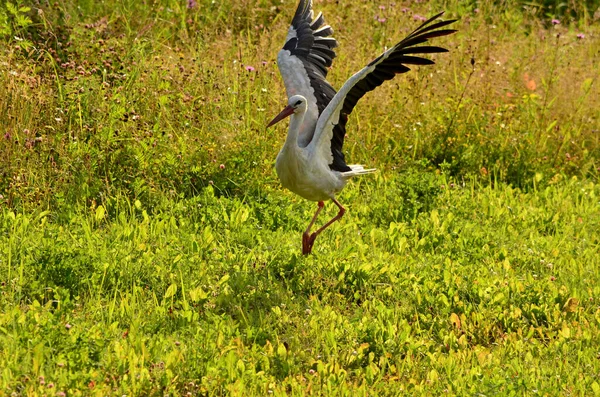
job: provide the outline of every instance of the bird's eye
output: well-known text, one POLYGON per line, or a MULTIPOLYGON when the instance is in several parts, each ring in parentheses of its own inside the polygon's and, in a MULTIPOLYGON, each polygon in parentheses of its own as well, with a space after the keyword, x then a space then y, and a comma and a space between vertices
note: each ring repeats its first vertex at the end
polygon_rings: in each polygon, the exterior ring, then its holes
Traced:
POLYGON ((299 106, 302 102, 302 100, 298 100, 295 104, 294 106, 299 106))

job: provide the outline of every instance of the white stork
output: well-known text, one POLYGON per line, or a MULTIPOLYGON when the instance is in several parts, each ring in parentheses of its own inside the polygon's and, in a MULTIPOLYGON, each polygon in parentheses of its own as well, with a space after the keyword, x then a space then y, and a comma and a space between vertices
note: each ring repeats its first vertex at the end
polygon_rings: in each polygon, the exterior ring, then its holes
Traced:
POLYGON ((348 116, 361 97, 396 75, 410 70, 406 65, 431 65, 435 62, 413 55, 447 52, 445 48, 423 45, 431 38, 451 34, 457 30, 441 29, 456 20, 433 22, 444 13, 438 14, 426 21, 403 40, 385 52, 349 79, 337 93, 326 80, 327 70, 336 54, 333 49, 337 46, 337 41, 332 37, 333 29, 325 23, 321 12, 313 19, 312 0, 300 0, 283 48, 278 54, 278 66, 284 82, 288 98, 288 105, 268 124, 267 128, 291 115, 287 138, 276 159, 276 171, 283 186, 306 199, 319 202, 317 210, 303 235, 302 251, 305 255, 311 253, 315 239, 322 231, 344 215, 345 209, 335 197, 343 188, 350 177, 374 172, 374 169, 366 169, 361 165, 347 165, 342 150, 348 116), (332 200, 339 208, 338 214, 311 235, 310 230, 328 199, 332 200))

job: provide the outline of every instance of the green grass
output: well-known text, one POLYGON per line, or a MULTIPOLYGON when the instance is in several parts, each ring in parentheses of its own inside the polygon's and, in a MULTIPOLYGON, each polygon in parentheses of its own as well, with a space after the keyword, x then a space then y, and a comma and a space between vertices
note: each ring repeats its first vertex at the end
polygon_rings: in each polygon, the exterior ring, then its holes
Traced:
MULTIPOLYGON (((317 2, 341 42, 330 80, 336 86, 417 24, 412 17, 445 9, 448 17, 460 17, 457 34, 438 41, 452 51, 435 57, 437 66, 413 70, 365 97, 352 115, 345 150, 350 160, 379 168, 379 173, 351 182, 338 199, 349 209, 345 217, 320 236, 310 257, 300 255, 301 234, 317 206, 281 189, 272 166, 286 130, 263 128, 286 102, 274 60, 295 7, 294 1, 199 1, 195 9, 186 9, 186 2, 70 2, 30 9, 0 5, 0 259, 0 396, 7 395, 566 395, 600 396, 600 187, 599 183, 600 31, 593 17, 598 3, 561 5, 548 0, 538 7, 517 2, 439 3, 317 2)), ((335 207, 327 204, 322 219, 335 214, 335 207)))
POLYGON ((592 183, 574 180, 527 194, 509 187, 491 188, 472 183, 451 188, 442 175, 403 174, 352 185, 340 198, 349 204, 349 215, 333 232, 323 235, 312 257, 299 256, 299 231, 313 209, 270 191, 261 201, 215 197, 210 187, 193 199, 182 200, 150 217, 142 206, 122 199, 109 216, 102 209, 90 214, 71 214, 69 219, 59 223, 51 212, 27 214, 5 210, 2 215, 4 271, 9 271, 2 289, 2 386, 25 393, 43 392, 52 382, 58 390, 87 390, 91 381, 99 394, 196 393, 265 393, 268 388, 279 394, 301 394, 309 389, 323 394, 375 391, 389 395, 403 390, 436 395, 446 390, 455 394, 568 393, 587 396, 598 383, 600 264, 598 257, 600 219, 599 188, 592 183), (418 195, 429 208, 413 208, 418 195), (46 384, 40 387, 39 376, 44 375, 46 384))

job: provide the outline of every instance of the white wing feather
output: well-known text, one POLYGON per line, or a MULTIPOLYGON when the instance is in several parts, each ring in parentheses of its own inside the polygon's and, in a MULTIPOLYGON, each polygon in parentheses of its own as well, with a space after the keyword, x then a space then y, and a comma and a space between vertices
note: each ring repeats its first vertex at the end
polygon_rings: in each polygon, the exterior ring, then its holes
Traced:
POLYGON ((350 78, 337 93, 322 113, 317 122, 314 136, 307 148, 313 161, 326 161, 329 166, 333 161, 333 156, 331 150, 331 142, 333 135, 333 127, 338 124, 340 113, 342 109, 345 97, 355 84, 359 82, 363 77, 374 70, 377 64, 378 64, 389 55, 392 50, 388 50, 379 62, 370 66, 364 68, 350 78))

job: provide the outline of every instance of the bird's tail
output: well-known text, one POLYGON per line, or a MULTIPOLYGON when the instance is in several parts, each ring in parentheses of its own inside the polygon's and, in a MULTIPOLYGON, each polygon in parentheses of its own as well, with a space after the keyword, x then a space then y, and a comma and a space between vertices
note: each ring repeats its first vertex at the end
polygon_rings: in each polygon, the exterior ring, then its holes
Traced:
POLYGON ((373 173, 376 172, 376 168, 369 169, 365 169, 363 165, 359 165, 355 164, 356 165, 348 165, 351 169, 350 171, 342 172, 341 175, 346 178, 373 173))

